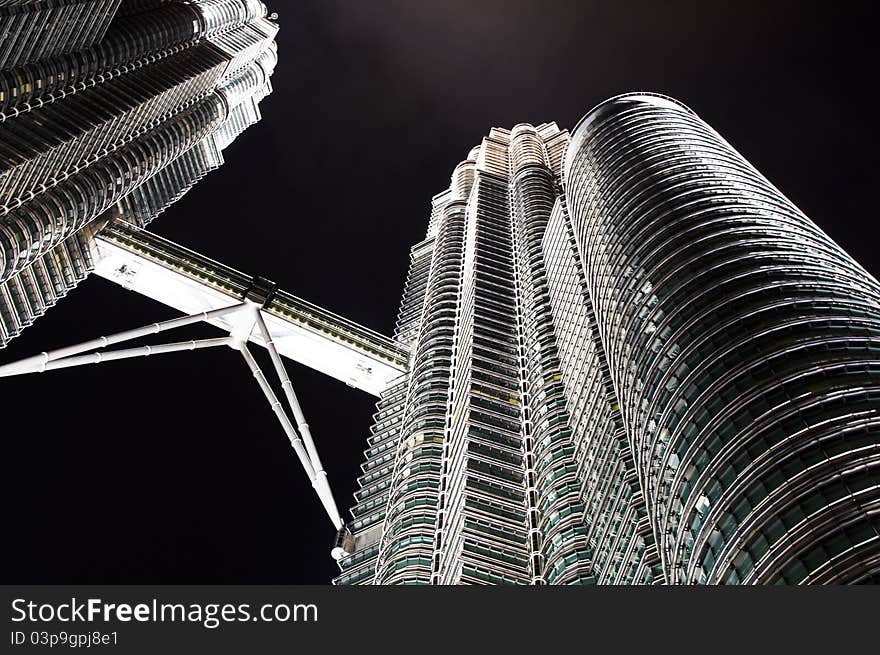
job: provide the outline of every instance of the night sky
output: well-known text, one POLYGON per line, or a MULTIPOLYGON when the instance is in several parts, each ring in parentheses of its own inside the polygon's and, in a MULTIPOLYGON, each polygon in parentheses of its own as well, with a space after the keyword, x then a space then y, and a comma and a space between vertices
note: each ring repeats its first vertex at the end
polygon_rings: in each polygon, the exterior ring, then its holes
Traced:
MULTIPOLYGON (((621 92, 643 90, 667 93, 687 103, 874 275, 880 274, 877 219, 877 104, 871 101, 878 59, 871 3, 745 2, 595 2, 275 0, 268 8, 279 13, 279 64, 273 77, 274 93, 261 103, 264 118, 224 152, 228 161, 152 224, 151 230, 238 269, 274 279, 284 289, 386 334, 392 332, 411 245, 424 237, 431 196, 447 187, 451 170, 491 127, 551 121, 569 129, 597 102, 621 92)), ((4 512, 3 579, 6 583, 325 583, 338 570, 328 554, 334 534, 280 426, 237 352, 215 349, 0 380, 4 512)), ((375 398, 292 363, 287 363, 342 510, 350 505, 375 398)), ((0 362, 175 316, 176 312, 93 276, 1 353, 0 362)), ((167 334, 169 340, 220 335, 204 325, 167 334)), ((271 367, 261 348, 254 350, 269 371, 271 367)))

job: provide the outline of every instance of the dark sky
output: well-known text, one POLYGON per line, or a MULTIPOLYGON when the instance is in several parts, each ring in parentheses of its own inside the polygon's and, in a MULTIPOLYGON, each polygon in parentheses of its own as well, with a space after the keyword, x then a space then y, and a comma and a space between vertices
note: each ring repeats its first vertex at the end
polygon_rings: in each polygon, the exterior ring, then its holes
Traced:
MULTIPOLYGON (((674 95, 696 111, 874 275, 880 274, 876 208, 877 105, 871 99, 878 61, 872 3, 745 2, 598 2, 274 0, 281 27, 274 93, 262 103, 264 117, 225 152, 227 161, 152 225, 152 230, 236 268, 275 279, 284 289, 385 333, 392 331, 411 244, 424 237, 431 195, 446 187, 452 169, 491 127, 552 121, 569 128, 596 103, 616 93, 643 89, 674 95)), ((237 353, 226 349, 173 355, 1 380, 4 515, 4 583, 324 583, 337 571, 328 554, 333 533, 279 425, 237 353)), ((0 354, 3 361, 174 316, 175 312, 96 277, 91 278, 0 354)), ((289 367, 342 509, 349 507, 375 399, 292 363, 289 367)), ((180 332, 190 338, 217 334, 207 325, 180 332)))

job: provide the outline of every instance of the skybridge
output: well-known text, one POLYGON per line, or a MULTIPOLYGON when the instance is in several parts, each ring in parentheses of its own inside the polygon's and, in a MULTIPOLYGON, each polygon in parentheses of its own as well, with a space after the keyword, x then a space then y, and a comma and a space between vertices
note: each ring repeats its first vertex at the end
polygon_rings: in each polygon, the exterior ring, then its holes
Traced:
POLYGON ((4 377, 155 355, 226 346, 239 351, 276 415, 320 501, 337 530, 344 528, 315 444, 281 357, 293 360, 376 396, 407 371, 409 352, 400 343, 281 290, 264 278, 249 276, 144 230, 120 222, 105 227, 96 238, 96 259, 94 273, 182 312, 183 316, 45 352, 0 366, 0 377, 4 377), (137 340, 202 321, 222 330, 224 336, 107 350, 109 346, 137 340), (286 409, 250 351, 250 343, 267 348, 286 402, 286 409))
MULTIPOLYGON (((189 315, 216 310, 244 300, 250 294, 264 294, 263 315, 279 354, 376 396, 406 370, 409 352, 397 342, 284 291, 276 289, 267 281, 249 276, 178 245, 153 233, 116 222, 103 230, 96 239, 99 254, 95 274, 189 315)), ((220 313, 205 321, 230 333, 238 322, 234 315, 220 313)), ((248 341, 265 347, 259 330, 248 334, 248 341)))

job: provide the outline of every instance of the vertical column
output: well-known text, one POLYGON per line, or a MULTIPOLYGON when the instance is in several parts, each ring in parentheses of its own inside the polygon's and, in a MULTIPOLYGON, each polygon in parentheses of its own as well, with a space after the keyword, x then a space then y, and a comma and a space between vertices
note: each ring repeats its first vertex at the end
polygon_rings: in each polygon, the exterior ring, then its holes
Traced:
POLYGON ((438 534, 437 582, 444 584, 474 583, 478 584, 529 583, 521 440, 521 421, 514 272, 508 196, 507 160, 508 132, 496 129, 484 140, 468 206, 461 300, 456 330, 454 368, 444 460, 442 533, 438 534))
POLYGON ((516 258, 516 272, 523 423, 522 429, 526 510, 531 579, 533 583, 565 584, 593 582, 592 558, 587 536, 580 482, 576 475, 570 419, 561 377, 541 244, 557 192, 543 139, 531 125, 518 125, 511 132, 511 216, 516 258))
POLYGON ((377 584, 427 584, 431 579, 435 532, 438 519, 438 503, 452 352, 452 338, 459 295, 464 233, 465 203, 470 189, 473 161, 465 161, 454 172, 450 193, 440 209, 430 272, 425 293, 420 329, 411 364, 409 384, 401 433, 396 445, 395 463, 388 500, 376 577, 377 584))

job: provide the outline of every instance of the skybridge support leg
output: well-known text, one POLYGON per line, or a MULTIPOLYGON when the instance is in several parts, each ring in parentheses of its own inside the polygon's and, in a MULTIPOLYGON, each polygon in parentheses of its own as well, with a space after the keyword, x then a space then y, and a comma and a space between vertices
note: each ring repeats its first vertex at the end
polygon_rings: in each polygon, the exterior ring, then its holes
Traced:
MULTIPOLYGON (((244 342, 238 342, 237 346, 287 435, 321 502, 337 530, 343 525, 328 485, 325 491, 320 488, 316 482, 317 478, 313 464, 300 438, 274 392, 271 388, 258 364, 244 342)), ((322 478, 326 485, 326 473, 322 478)))
POLYGON ((269 331, 262 316, 262 312, 258 310, 256 314, 256 323, 261 333, 290 407, 314 470, 312 481, 313 486, 338 529, 341 527, 342 523, 336 503, 329 485, 326 472, 323 467, 307 422, 305 418, 291 381, 269 331))
POLYGON ((159 354, 207 348, 226 345, 239 350, 281 424, 318 497, 336 529, 341 529, 343 524, 307 422, 281 358, 262 316, 262 305, 249 299, 242 303, 133 329, 47 352, 0 366, 0 377, 6 377, 159 354), (225 337, 143 346, 118 350, 98 351, 104 347, 231 314, 238 313, 226 322, 233 326, 229 335, 225 337), (299 430, 298 432, 247 346, 247 342, 255 326, 259 328, 299 430))

